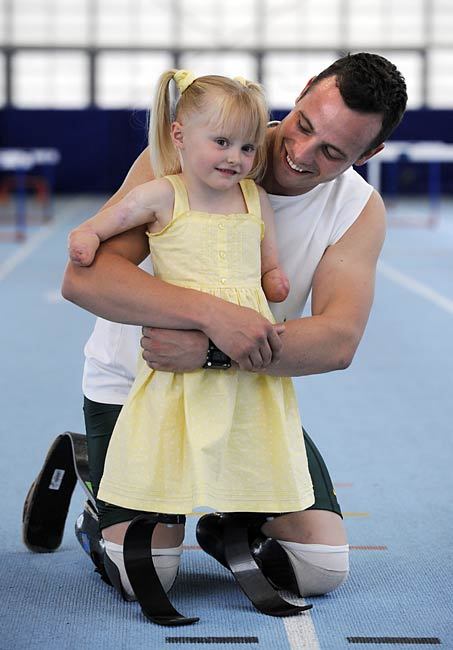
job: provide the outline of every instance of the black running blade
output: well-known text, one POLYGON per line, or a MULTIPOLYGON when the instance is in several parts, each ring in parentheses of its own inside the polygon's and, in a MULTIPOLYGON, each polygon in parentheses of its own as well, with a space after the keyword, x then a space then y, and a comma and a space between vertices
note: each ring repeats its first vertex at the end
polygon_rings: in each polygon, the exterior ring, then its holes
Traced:
POLYGON ((62 434, 54 440, 48 452, 41 471, 28 492, 23 509, 23 541, 28 548, 35 552, 53 552, 61 545, 67 515, 76 480, 71 441, 66 435, 62 434))
POLYGON ((123 549, 125 566, 130 583, 144 614, 147 619, 159 625, 166 626, 177 626, 193 624, 198 621, 199 617, 185 617, 174 608, 161 584, 155 569, 151 553, 151 540, 155 527, 159 521, 157 515, 139 515, 131 523, 126 532, 123 549))
POLYGON ((225 522, 225 556, 230 569, 242 590, 256 608, 261 612, 268 615, 282 617, 296 615, 312 608, 312 604, 301 606, 292 604, 282 598, 266 579, 251 554, 248 537, 248 524, 247 519, 236 518, 225 522))

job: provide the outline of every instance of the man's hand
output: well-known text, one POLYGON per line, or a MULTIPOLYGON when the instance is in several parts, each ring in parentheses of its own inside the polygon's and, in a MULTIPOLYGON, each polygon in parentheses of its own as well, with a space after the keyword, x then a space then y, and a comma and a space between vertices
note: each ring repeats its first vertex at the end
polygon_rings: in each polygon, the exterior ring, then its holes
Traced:
POLYGON ((250 371, 262 370, 272 362, 277 362, 280 357, 282 346, 280 336, 286 328, 283 324, 273 324, 253 309, 236 305, 228 302, 222 302, 210 314, 209 324, 204 330, 217 347, 239 365, 240 369, 250 371))
POLYGON ((181 330, 161 329, 150 327, 143 327, 142 332, 141 345, 143 349, 142 356, 150 368, 170 372, 190 372, 201 368, 206 361, 208 345, 208 337, 200 331, 192 330, 181 330))
MULTIPOLYGON (((208 347, 208 337, 202 332, 195 330, 178 330, 143 327, 142 332, 141 345, 143 349, 142 356, 150 368, 170 372, 189 372, 202 368, 206 360, 208 347)), ((244 370, 251 371, 262 370, 272 362, 276 363, 280 355, 282 344, 279 336, 284 330, 284 325, 274 325, 263 319, 265 326, 265 330, 271 339, 263 337, 260 344, 253 338, 251 334, 235 331, 236 336, 241 340, 244 351, 242 360, 237 362, 232 358, 234 366, 244 370)))

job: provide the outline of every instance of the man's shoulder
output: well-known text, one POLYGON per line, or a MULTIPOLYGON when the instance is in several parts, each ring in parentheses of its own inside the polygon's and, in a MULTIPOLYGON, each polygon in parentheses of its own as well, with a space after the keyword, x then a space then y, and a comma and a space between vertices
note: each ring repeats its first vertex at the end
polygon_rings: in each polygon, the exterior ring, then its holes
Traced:
POLYGON ((369 198, 374 188, 353 168, 349 168, 335 179, 325 184, 325 191, 328 195, 330 200, 335 200, 339 205, 357 201, 361 202, 363 198, 369 198))

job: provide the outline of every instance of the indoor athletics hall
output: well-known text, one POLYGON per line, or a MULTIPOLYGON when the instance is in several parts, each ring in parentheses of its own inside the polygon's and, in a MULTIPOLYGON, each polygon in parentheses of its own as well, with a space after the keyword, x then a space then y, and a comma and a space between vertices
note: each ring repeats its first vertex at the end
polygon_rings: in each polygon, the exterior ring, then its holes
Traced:
MULTIPOLYGON (((453 51, 453 2, 446 0, 189 0, 0 0, 0 173, 1 405, 0 650, 163 650, 167 648, 249 648, 267 650, 343 650, 347 648, 453 648, 453 51), (309 80, 345 54, 375 53, 393 62, 407 81, 408 108, 383 149, 355 170, 384 198, 388 231, 377 265, 373 308, 352 363, 295 373, 293 382, 303 424, 325 459, 341 509, 349 547, 349 578, 327 594, 303 597, 269 582, 260 571, 245 531, 236 549, 230 527, 231 572, 202 549, 196 534, 197 521, 212 508, 200 507, 188 514, 178 577, 163 606, 199 620, 190 625, 155 624, 144 615, 143 602, 128 602, 95 571, 85 533, 76 537, 75 527, 90 495, 90 483, 76 485, 63 506, 57 497, 68 470, 56 463, 36 525, 52 521, 69 506, 62 540, 43 553, 24 544, 24 503, 54 441, 64 432, 73 432, 86 457, 82 378, 85 345, 104 306, 96 295, 85 310, 61 294, 69 232, 96 213, 120 187, 134 161, 147 147, 149 122, 157 80, 166 69, 184 69, 200 75, 240 76, 262 84, 273 120, 284 120, 309 80), (288 616, 270 615, 276 601, 288 616)), ((319 113, 310 113, 310 131, 304 137, 316 140, 319 113)), ((323 316, 312 316, 310 298, 302 315, 301 328, 323 316)), ((302 155, 291 162, 294 175, 311 166, 302 155)), ((203 375, 248 371, 205 369, 203 375)), ((316 356, 309 340, 301 355, 316 356)), ((145 325, 132 314, 125 324, 145 325)), ((336 250, 329 244, 319 264, 336 250)), ((356 277, 365 268, 358 265, 351 273, 356 277)), ((278 251, 284 267, 286 250, 278 251)))

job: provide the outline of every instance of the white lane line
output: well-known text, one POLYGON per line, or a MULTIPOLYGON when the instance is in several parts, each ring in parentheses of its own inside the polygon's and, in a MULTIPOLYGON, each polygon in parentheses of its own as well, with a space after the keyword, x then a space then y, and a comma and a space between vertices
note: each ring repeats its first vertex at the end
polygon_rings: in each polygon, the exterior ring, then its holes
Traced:
POLYGON ((3 280, 33 252, 39 245, 81 211, 84 206, 83 201, 78 201, 74 207, 67 214, 50 224, 43 226, 23 244, 21 244, 19 249, 2 263, 0 265, 0 282, 3 280))
POLYGON ((4 280, 15 268, 19 265, 46 239, 57 229, 57 225, 55 224, 50 226, 45 226, 31 237, 26 243, 22 244, 19 249, 4 262, 0 266, 0 281, 4 280))
POLYGON ((61 303, 65 302, 63 298, 59 289, 52 289, 54 290, 49 290, 44 293, 44 299, 47 303, 54 304, 61 303))
POLYGON ((378 264, 378 272, 394 282, 431 302, 445 311, 453 315, 453 300, 450 299, 437 292, 420 282, 395 269, 386 263, 379 261, 378 264))
MULTIPOLYGON (((285 617, 282 619, 284 624, 289 644, 291 650, 320 650, 319 641, 316 632, 311 614, 311 609, 296 616, 285 617)), ((282 592, 282 596, 293 604, 302 605, 308 604, 303 598, 295 598, 293 593, 287 592, 282 592)))

